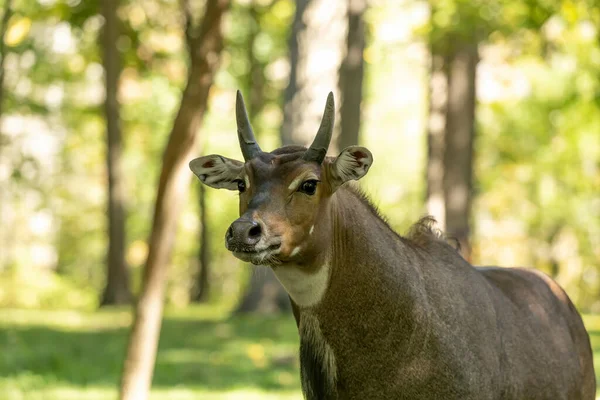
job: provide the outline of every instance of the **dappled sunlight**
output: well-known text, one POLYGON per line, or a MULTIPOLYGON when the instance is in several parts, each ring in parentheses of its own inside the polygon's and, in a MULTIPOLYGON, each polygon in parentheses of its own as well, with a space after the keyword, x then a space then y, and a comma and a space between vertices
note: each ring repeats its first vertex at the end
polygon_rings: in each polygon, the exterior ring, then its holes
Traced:
MULTIPOLYGON (((298 344, 295 323, 291 317, 262 317, 226 319, 227 310, 202 306, 179 310, 167 310, 162 330, 151 398, 185 399, 190 398, 226 399, 247 398, 300 399, 297 351, 298 344)), ((128 309, 114 309, 91 313, 71 311, 0 310, 0 343, 6 350, 0 363, 0 392, 32 399, 110 399, 115 395, 122 353, 126 342, 131 316, 128 309)))
POLYGON ((68 331, 71 330, 92 332, 105 329, 114 329, 128 327, 131 323, 131 313, 128 309, 85 313, 77 311, 64 310, 60 311, 26 310, 20 309, 0 309, 0 326, 5 327, 29 327, 36 326, 68 331))
POLYGON ((150 397, 151 400, 163 399, 168 396, 168 400, 195 400, 199 398, 210 400, 302 400, 304 396, 298 391, 287 391, 283 390, 276 393, 272 393, 255 389, 241 389, 223 392, 207 391, 203 390, 195 391, 180 389, 173 389, 168 391, 157 390, 152 393, 150 397))
MULTIPOLYGON (((598 257, 598 224, 591 224, 599 208, 593 194, 600 186, 597 162, 600 152, 597 134, 600 123, 593 101, 599 50, 593 39, 599 31, 594 19, 570 7, 554 10, 538 32, 523 31, 515 38, 494 30, 480 46, 477 71, 478 121, 475 164, 476 190, 473 218, 474 259, 477 263, 532 266, 548 272, 557 264, 558 278, 584 307, 600 306, 594 299, 600 280, 593 263, 598 257), (591 295, 578 296, 580 280, 591 295), (537 34, 548 42, 549 49, 541 49, 537 34)), ((69 20, 49 21, 18 14, 11 18, 5 40, 10 50, 6 58, 7 90, 15 95, 2 119, 3 147, 0 162, 0 216, 12 230, 0 232, 1 264, 59 270, 76 284, 99 290, 103 283, 102 269, 106 253, 104 127, 99 108, 104 98, 103 67, 95 52, 104 19, 86 8, 77 23, 69 20), (42 68, 40 60, 53 61, 42 68)), ((430 57, 424 35, 430 28, 431 9, 426 3, 384 1, 373 4, 366 14, 370 32, 363 57, 366 62, 361 140, 374 153, 374 165, 362 184, 396 229, 403 232, 424 212, 427 111, 430 57)), ((117 40, 125 61, 118 89, 125 140, 123 156, 128 235, 126 259, 133 268, 143 265, 148 252, 146 243, 162 151, 179 100, 186 73, 185 44, 175 3, 161 8, 151 1, 121 5, 118 16, 138 35, 128 31, 117 40)), ((244 59, 249 26, 241 9, 227 17, 226 30, 232 42, 223 51, 222 66, 209 93, 209 107, 194 155, 213 153, 239 159, 234 113, 235 88, 247 89, 248 60, 244 59)), ((279 146, 283 113, 279 93, 285 89, 291 66, 287 56, 287 30, 295 9, 290 1, 267 2, 253 50, 264 65, 267 97, 254 124, 262 146, 268 151, 279 146)), ((324 101, 309 101, 312 97, 322 99, 338 83, 324 79, 323 65, 334 67, 343 55, 336 41, 345 35, 328 21, 345 10, 316 5, 309 12, 323 28, 315 33, 321 39, 299 71, 307 91, 295 108, 309 107, 310 117, 297 121, 301 144, 307 144, 318 125, 324 101)), ((247 274, 221 244, 226 228, 238 211, 236 193, 210 192, 206 196, 210 214, 211 254, 219 268, 214 272, 217 295, 237 293, 247 274)), ((194 194, 181 215, 167 298, 180 305, 188 304, 188 284, 199 226, 194 194)), ((480 16, 488 23, 499 10, 483 5, 480 16)), ((450 23, 451 6, 437 17, 437 24, 450 23)), ((443 218, 442 205, 437 203, 438 216, 443 218)), ((54 10, 56 1, 42 6, 54 10)), ((522 13, 510 5, 507 12, 522 13)), ((180 174, 187 183, 191 174, 180 174)), ((67 4, 64 13, 75 12, 67 4)))
MULTIPOLYGON (((463 215, 473 264, 530 267, 544 272, 557 281, 580 311, 600 314, 600 42, 600 12, 588 2, 449 1, 311 1, 301 15, 295 13, 301 3, 290 0, 233 0, 220 23, 224 41, 201 60, 192 60, 203 29, 204 2, 147 0, 113 2, 114 18, 107 18, 98 2, 41 0, 12 2, 3 42, 0 117, 0 372, 0 399, 108 399, 116 396, 134 310, 133 305, 104 307, 107 286, 123 284, 126 302, 139 296, 146 260, 156 249, 149 245, 162 162, 175 158, 165 150, 171 132, 187 128, 172 125, 178 113, 195 122, 187 138, 195 146, 182 148, 164 199, 168 216, 155 225, 177 227, 157 242, 165 246, 164 312, 151 399, 302 399, 299 376, 298 329, 291 313, 274 316, 241 316, 236 313, 253 275, 268 271, 242 263, 224 246, 225 232, 241 210, 238 191, 200 191, 187 162, 201 155, 216 154, 242 161, 236 121, 236 89, 243 93, 256 137, 263 151, 271 151, 288 141, 307 146, 317 131, 328 91, 335 94, 336 116, 329 156, 339 155, 337 137, 357 125, 361 134, 351 139, 373 152, 369 173, 359 184, 395 230, 402 234, 429 210, 443 229, 451 230, 451 203, 465 204, 463 215), (461 84, 451 72, 461 48, 470 50, 472 66, 461 78, 475 88, 472 103, 461 84), (470 158, 471 139, 474 155, 459 183, 447 178, 449 169, 470 158), (436 160, 429 131, 446 132, 442 158, 436 160), (473 114, 460 130, 452 124, 452 101, 460 116, 473 114), (342 105, 352 104, 356 98, 349 125, 342 125, 342 105), (213 83, 206 90, 185 84, 199 76, 213 83), (463 147, 450 147, 452 136, 464 130, 463 147), (199 74, 216 59, 214 75, 199 74), (179 110, 183 94, 194 100, 179 110), (443 187, 431 191, 434 174, 443 187), (350 31, 352 12, 361 13, 354 26, 350 31), (111 280, 115 269, 123 275, 111 280), (192 118, 202 112, 201 123, 192 118), (189 306, 198 299, 206 304, 189 306)), ((585 315, 595 355, 596 373, 600 373, 600 315, 585 315)), ((542 307, 531 303, 530 312, 540 320, 553 320, 542 307)), ((565 302, 563 291, 551 284, 551 291, 565 302)))
MULTIPOLYGON (((170 389, 157 389, 152 391, 149 400, 196 400, 200 398, 208 400, 302 400, 304 396, 297 390, 281 390, 274 393, 253 388, 220 391, 208 390, 200 388, 183 388, 178 387, 170 389)), ((83 389, 79 387, 60 384, 49 384, 45 383, 43 389, 31 391, 19 386, 18 382, 3 388, 3 398, 9 399, 54 400, 105 400, 117 398, 118 390, 114 387, 105 387, 94 385, 86 385, 83 389)), ((4 386, 0 378, 0 387, 4 386)))

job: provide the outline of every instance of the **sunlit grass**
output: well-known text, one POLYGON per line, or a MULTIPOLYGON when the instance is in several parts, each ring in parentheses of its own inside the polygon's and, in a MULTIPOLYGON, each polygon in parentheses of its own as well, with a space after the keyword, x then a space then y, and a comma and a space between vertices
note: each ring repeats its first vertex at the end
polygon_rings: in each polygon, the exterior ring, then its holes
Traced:
MULTIPOLYGON (((196 399, 242 400, 265 399, 300 400, 296 327, 292 316, 274 317, 238 317, 229 319, 224 308, 202 306, 167 312, 164 321, 153 384, 151 399, 187 400, 196 399)), ((113 309, 90 313, 66 311, 0 310, 0 400, 82 400, 115 399, 131 316, 127 309, 113 309)), ((600 315, 587 315, 585 322, 591 337, 594 351, 596 371, 600 371, 600 315)))
MULTIPOLYGON (((298 374, 296 326, 292 316, 276 317, 242 317, 228 319, 225 309, 217 307, 192 307, 188 309, 167 311, 164 321, 153 382, 152 399, 301 399, 298 374)), ((64 400, 115 399, 131 316, 130 312, 122 308, 89 313, 66 311, 0 310, 0 400, 25 399, 64 400)))

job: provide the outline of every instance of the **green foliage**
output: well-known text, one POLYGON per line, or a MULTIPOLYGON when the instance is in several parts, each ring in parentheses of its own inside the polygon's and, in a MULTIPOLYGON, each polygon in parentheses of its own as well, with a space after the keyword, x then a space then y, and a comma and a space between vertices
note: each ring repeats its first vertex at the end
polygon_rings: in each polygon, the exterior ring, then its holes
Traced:
MULTIPOLYGON (((29 155, 23 142, 29 141, 35 146, 34 136, 28 137, 29 128, 19 120, 14 123, 11 133, 1 137, 2 153, 12 171, 5 202, 20 205, 12 222, 18 229, 14 238, 25 250, 39 241, 53 249, 42 263, 44 267, 53 269, 79 285, 101 290, 105 279, 106 236, 105 205, 106 196, 105 131, 102 109, 103 81, 99 41, 102 25, 99 1, 77 2, 64 1, 33 3, 16 1, 9 44, 6 112, 27 121, 38 119, 54 150, 41 163, 37 154, 29 155), (27 227, 29 222, 38 213, 52 215, 51 228, 43 239, 33 238, 27 227), (25 199, 36 196, 35 204, 25 199)), ((122 34, 118 42, 123 68, 119 95, 124 146, 123 159, 127 216, 127 260, 132 268, 135 289, 139 286, 140 268, 144 263, 147 250, 145 243, 149 233, 162 154, 187 74, 186 68, 187 58, 179 2, 146 0, 139 2, 122 2, 119 8, 122 34)), ((267 142, 277 142, 277 118, 263 116, 262 110, 274 109, 281 94, 281 77, 272 79, 269 71, 273 63, 281 62, 286 53, 287 32, 294 5, 288 0, 280 0, 252 5, 234 4, 226 34, 227 45, 222 68, 213 92, 216 97, 226 89, 250 87, 249 65, 253 61, 264 78, 264 99, 255 124, 267 142), (249 43, 254 51, 251 55, 246 50, 249 43)), ((193 195, 184 213, 177 239, 168 287, 168 300, 181 305, 185 304, 197 245, 197 210, 193 195)), ((221 240, 213 240, 213 265, 226 264, 225 268, 214 268, 216 278, 225 280, 223 285, 215 285, 215 295, 220 296, 222 287, 229 296, 238 292, 239 263, 226 253, 221 240)), ((213 237, 223 237, 229 218, 236 213, 235 197, 223 193, 207 196, 213 237), (219 205, 228 197, 235 200, 223 208, 219 205)), ((235 127, 233 119, 209 115, 200 136, 216 139, 221 131, 235 147, 235 127)), ((32 262, 15 249, 7 257, 6 264, 21 269, 32 262)), ((208 150, 222 150, 224 146, 207 143, 208 150)), ((193 9, 196 24, 203 9, 193 9)))
POLYGON ((469 42, 474 40, 479 43, 487 41, 496 37, 521 36, 529 32, 537 32, 550 17, 559 11, 559 4, 553 1, 537 0, 518 1, 510 0, 478 0, 474 1, 466 0, 430 0, 431 12, 430 23, 420 31, 426 33, 431 47, 436 54, 451 54, 452 47, 462 42, 469 42))
POLYGON ((0 274, 0 308, 43 309, 80 309, 91 310, 96 308, 98 296, 92 288, 87 288, 75 285, 72 281, 67 278, 59 276, 49 271, 35 271, 34 273, 21 269, 17 271, 7 271, 0 274))
POLYGON ((526 237, 513 233, 515 241, 521 241, 529 248, 527 264, 536 266, 555 276, 581 307, 597 306, 597 297, 600 287, 600 280, 597 273, 600 241, 600 227, 593 221, 600 221, 600 207, 598 201, 600 190, 600 85, 600 46, 589 34, 591 21, 586 18, 569 22, 567 16, 556 15, 548 28, 561 30, 561 35, 546 37, 547 44, 545 52, 509 60, 507 66, 520 75, 523 83, 521 94, 512 100, 494 101, 481 104, 479 121, 482 133, 478 140, 478 162, 476 168, 480 193, 477 210, 496 221, 518 218, 515 227, 520 225, 526 237))
MULTIPOLYGON (((598 307, 600 243, 599 167, 600 89, 598 32, 600 10, 588 0, 498 0, 494 1, 436 0, 429 2, 385 2, 372 6, 366 16, 370 33, 365 54, 366 70, 362 138, 375 155, 375 163, 361 184, 399 231, 405 231, 423 211, 428 61, 412 31, 429 37, 441 49, 475 32, 481 44, 482 71, 500 71, 494 81, 511 88, 509 95, 486 99, 486 87, 481 87, 476 149, 475 256, 484 263, 533 265, 555 275, 583 307, 598 307)), ((103 89, 99 35, 102 25, 98 1, 14 1, 16 11, 10 22, 0 167, 2 222, 10 228, 1 231, 0 265, 27 276, 50 270, 60 275, 40 273, 58 288, 81 287, 85 295, 101 289, 105 280, 106 212, 105 130, 102 112, 103 89)), ((162 154, 187 74, 187 60, 179 2, 163 0, 123 1, 119 8, 122 32, 118 42, 123 62, 120 94, 124 151, 123 155, 127 214, 127 260, 132 269, 134 292, 138 289, 145 257, 162 154)), ((295 8, 291 0, 235 1, 225 24, 226 43, 221 68, 210 94, 210 108, 200 131, 200 152, 240 158, 235 131, 233 92, 240 87, 248 100, 258 93, 262 97, 253 110, 253 123, 265 150, 278 146, 282 92, 286 84, 288 32, 295 8)), ((223 235, 238 209, 236 193, 207 191, 214 301, 234 302, 250 270, 232 257, 223 246, 223 235)), ((171 304, 186 305, 198 244, 197 181, 181 218, 169 274, 167 298, 171 304)), ((48 307, 91 307, 89 301, 46 300, 62 290, 47 291, 20 278, 14 285, 15 299, 2 301, 6 306, 24 304, 20 292, 40 290, 40 299, 33 302, 48 307)), ((195 23, 202 12, 200 3, 192 2, 195 23)))

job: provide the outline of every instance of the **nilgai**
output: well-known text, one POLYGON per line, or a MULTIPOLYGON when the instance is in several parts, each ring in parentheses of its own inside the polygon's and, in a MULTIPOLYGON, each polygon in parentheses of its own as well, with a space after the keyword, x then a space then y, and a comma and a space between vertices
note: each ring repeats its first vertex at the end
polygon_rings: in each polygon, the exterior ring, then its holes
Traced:
POLYGON ((364 147, 352 146, 345 149, 336 157, 326 157, 334 123, 333 95, 329 94, 321 124, 311 147, 287 146, 264 153, 256 142, 241 95, 237 93, 236 115, 239 140, 244 162, 217 155, 209 155, 192 160, 189 167, 202 182, 211 187, 239 191, 239 216, 226 231, 226 246, 238 259, 271 268, 290 296, 300 338, 301 386, 307 400, 320 399, 541 400, 592 400, 595 396, 595 378, 589 337, 579 314, 563 289, 548 277, 534 270, 511 268, 476 268, 466 262, 432 225, 432 218, 421 219, 404 238, 394 232, 364 194, 349 182, 364 177, 373 161, 372 153, 364 147))

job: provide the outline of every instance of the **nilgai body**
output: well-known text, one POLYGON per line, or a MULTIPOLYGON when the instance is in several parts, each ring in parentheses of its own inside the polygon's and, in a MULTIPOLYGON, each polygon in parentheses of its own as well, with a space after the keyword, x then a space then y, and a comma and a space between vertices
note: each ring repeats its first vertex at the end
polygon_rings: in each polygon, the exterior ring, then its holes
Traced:
POLYGON ((302 390, 307 399, 543 400, 593 400, 595 396, 595 378, 589 337, 579 314, 563 289, 547 276, 534 270, 510 268, 474 268, 434 229, 431 218, 420 219, 405 238, 394 232, 364 194, 349 182, 365 176, 373 162, 372 154, 364 147, 352 146, 345 149, 336 157, 326 157, 334 121, 333 95, 329 95, 320 128, 311 147, 288 146, 264 153, 256 142, 241 96, 238 91, 236 110, 238 134, 244 162, 217 155, 204 156, 191 161, 190 168, 207 186, 239 191, 240 217, 232 223, 226 234, 226 247, 242 260, 271 268, 289 294, 299 330, 302 390))

